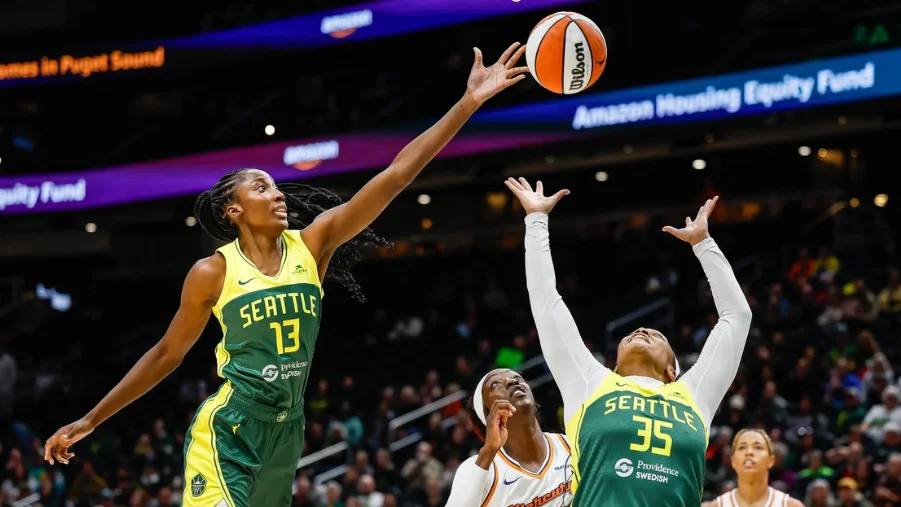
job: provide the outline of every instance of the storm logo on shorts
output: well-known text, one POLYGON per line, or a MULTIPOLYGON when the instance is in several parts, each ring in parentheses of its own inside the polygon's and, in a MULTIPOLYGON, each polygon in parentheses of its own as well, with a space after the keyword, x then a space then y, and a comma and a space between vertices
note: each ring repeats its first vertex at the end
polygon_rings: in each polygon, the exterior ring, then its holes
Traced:
POLYGON ((207 484, 207 480, 199 473, 193 477, 191 481, 191 493, 193 497, 197 497, 201 496, 204 492, 207 484))

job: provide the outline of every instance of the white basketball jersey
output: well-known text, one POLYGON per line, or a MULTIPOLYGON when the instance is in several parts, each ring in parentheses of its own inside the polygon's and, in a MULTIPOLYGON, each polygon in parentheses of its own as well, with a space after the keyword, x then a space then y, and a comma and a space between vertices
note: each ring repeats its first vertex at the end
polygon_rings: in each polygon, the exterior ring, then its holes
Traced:
MULTIPOLYGON (((769 490, 769 497, 764 507, 787 507, 790 496, 783 492, 770 487, 769 490)), ((738 502, 736 495, 737 488, 717 497, 716 502, 717 507, 741 507, 738 502)))
POLYGON ((498 453, 489 469, 490 483, 486 485, 488 489, 483 491, 481 507, 562 507, 570 504, 572 500, 569 488, 572 473, 570 461, 570 447, 564 435, 544 433, 548 446, 547 458, 537 473, 526 470, 502 450, 498 453))

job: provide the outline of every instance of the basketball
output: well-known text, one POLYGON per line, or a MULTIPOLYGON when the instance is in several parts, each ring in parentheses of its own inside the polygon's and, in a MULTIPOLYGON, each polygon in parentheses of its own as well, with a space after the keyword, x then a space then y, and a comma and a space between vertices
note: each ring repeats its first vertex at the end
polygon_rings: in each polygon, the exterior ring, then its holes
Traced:
POLYGON ((579 93, 594 84, 603 72, 606 66, 607 50, 606 42, 600 29, 591 19, 574 12, 557 12, 546 17, 535 26, 528 39, 526 52, 527 64, 533 77, 542 87, 555 93, 568 95, 579 93))

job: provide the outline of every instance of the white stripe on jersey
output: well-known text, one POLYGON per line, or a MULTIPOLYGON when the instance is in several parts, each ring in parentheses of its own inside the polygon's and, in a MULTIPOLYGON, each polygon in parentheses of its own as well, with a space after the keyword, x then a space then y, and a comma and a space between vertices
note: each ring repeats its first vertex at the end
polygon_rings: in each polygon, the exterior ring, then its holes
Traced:
POLYGON ((545 461, 537 472, 526 470, 502 450, 490 466, 497 472, 497 484, 483 500, 481 507, 557 507, 561 507, 570 503, 569 486, 571 479, 570 449, 564 435, 545 433, 548 444, 548 452, 545 461))
MULTIPOLYGON (((765 507, 785 507, 788 505, 789 495, 783 492, 770 487, 768 488, 769 494, 765 507)), ((736 488, 716 498, 717 505, 724 507, 741 507, 736 495, 737 489, 736 488)))

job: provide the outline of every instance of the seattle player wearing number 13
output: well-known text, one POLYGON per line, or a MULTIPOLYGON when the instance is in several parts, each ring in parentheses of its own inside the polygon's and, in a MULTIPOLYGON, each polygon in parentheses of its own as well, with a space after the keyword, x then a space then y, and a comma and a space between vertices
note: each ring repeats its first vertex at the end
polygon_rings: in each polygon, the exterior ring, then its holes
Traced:
POLYGON ((572 447, 574 507, 699 506, 703 490, 705 459, 710 424, 716 410, 736 374, 750 327, 751 310, 728 262, 708 232, 708 219, 718 199, 708 200, 694 219, 686 218, 685 228, 664 227, 664 231, 690 244, 709 281, 719 317, 695 365, 680 377, 679 363, 665 336, 657 330, 640 327, 622 339, 618 347, 616 366, 613 372, 597 361, 584 345, 575 322, 557 291, 554 269, 549 247, 548 214, 568 191, 561 191, 550 197, 544 196, 541 181, 534 192, 526 179, 505 182, 526 209, 526 273, 530 302, 545 360, 562 394, 567 436, 572 447))
POLYGON ((167 333, 102 401, 83 418, 58 430, 45 444, 45 460, 67 463, 73 455, 68 449, 98 425, 149 390, 179 365, 207 324, 211 311, 221 323, 224 337, 216 350, 219 375, 226 379, 221 388, 198 409, 185 441, 185 507, 277 507, 291 505, 293 480, 303 444, 303 400, 322 312, 322 283, 327 273, 363 299, 348 269, 360 256, 359 248, 386 243, 367 227, 411 181, 487 99, 524 78, 528 67, 513 67, 526 49, 512 44, 496 63, 486 68, 477 47, 465 94, 439 122, 404 148, 389 167, 374 177, 344 205, 333 193, 311 187, 283 185, 280 189, 266 172, 250 168, 226 174, 212 189, 198 196, 194 212, 206 232, 228 243, 215 254, 196 263, 187 276, 179 309, 167 333))

